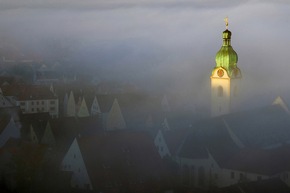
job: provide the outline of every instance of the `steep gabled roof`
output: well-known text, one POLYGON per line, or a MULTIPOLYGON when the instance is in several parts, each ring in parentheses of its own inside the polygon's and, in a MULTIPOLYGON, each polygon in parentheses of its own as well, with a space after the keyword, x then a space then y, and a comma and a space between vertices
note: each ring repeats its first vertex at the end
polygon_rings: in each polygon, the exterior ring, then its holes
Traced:
POLYGON ((290 145, 285 145, 287 146, 283 146, 273 149, 252 149, 254 148, 248 149, 242 149, 239 153, 235 155, 225 162, 223 163, 222 167, 225 168, 230 169, 255 173, 260 174, 269 175, 273 175, 282 172, 286 171, 290 171, 290 145))
POLYGON ((75 117, 62 117, 64 118, 54 119, 50 120, 51 127, 53 132, 54 133, 57 145, 59 151, 63 153, 66 152, 72 142, 77 135, 78 137, 79 131, 79 126, 75 117))
POLYGON ((111 95, 97 95, 97 99, 99 103, 101 112, 104 113, 108 113, 110 110, 112 106, 113 102, 115 98, 115 96, 111 95))
POLYGON ((1 134, 7 126, 10 121, 11 117, 8 115, 4 115, 6 116, 1 116, 0 119, 0 136, 1 134))
POLYGON ((265 148, 281 144, 282 143, 290 142, 290 117, 288 113, 284 109, 280 104, 276 104, 274 105, 268 106, 248 111, 246 111, 225 115, 221 117, 226 121, 231 129, 243 144, 247 147, 260 147, 265 148))
POLYGON ((178 129, 166 131, 161 132, 164 134, 164 138, 171 154, 172 155, 176 155, 177 152, 184 139, 185 139, 189 131, 189 128, 184 128, 182 129, 178 129))
MULTIPOLYGON (((41 137, 43 133, 45 125, 46 125, 47 121, 51 119, 51 118, 48 112, 43 113, 27 114, 21 114, 20 119, 22 126, 22 133, 24 137, 28 137, 26 136, 29 135, 30 131, 30 126, 32 125, 34 129, 34 130, 37 128, 43 128, 41 129, 36 131, 38 136, 41 137)), ((39 139, 40 140, 41 138, 40 137, 39 139)))
POLYGON ((179 151, 179 156, 194 159, 198 159, 209 158, 209 152, 213 156, 216 161, 220 164, 231 157, 233 155, 238 152, 240 148, 234 142, 226 129, 223 121, 218 118, 212 118, 212 119, 201 121, 195 124, 193 129, 187 137, 184 142, 179 151))
POLYGON ((82 152, 83 158, 86 164, 92 182, 94 182, 95 187, 103 187, 109 183, 116 183, 121 184, 130 183, 140 183, 141 180, 145 181, 151 178, 159 178, 162 174, 162 169, 161 160, 150 136, 142 132, 118 131, 111 132, 107 132, 102 135, 98 135, 91 137, 82 138, 78 139, 79 144, 82 152))
POLYGON ((34 86, 30 86, 32 87, 26 87, 23 91, 18 97, 17 95, 18 100, 42 100, 53 99, 57 99, 57 97, 50 91, 49 87, 46 88, 42 86, 40 87, 34 86))
POLYGON ((285 144, 290 143, 290 116, 280 104, 273 105, 249 111, 239 112, 208 119, 203 121, 200 121, 193 125, 193 129, 184 142, 179 152, 179 156, 194 159, 207 158, 211 155, 221 167, 226 168, 250 172, 256 172, 262 174, 271 174, 288 169, 287 164, 290 160, 286 155, 290 154, 290 148, 274 149, 272 148, 285 144))

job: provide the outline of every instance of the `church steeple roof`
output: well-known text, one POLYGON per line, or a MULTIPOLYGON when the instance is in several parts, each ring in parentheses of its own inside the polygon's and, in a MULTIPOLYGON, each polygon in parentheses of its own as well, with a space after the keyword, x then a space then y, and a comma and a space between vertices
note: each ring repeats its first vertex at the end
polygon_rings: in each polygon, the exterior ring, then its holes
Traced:
POLYGON ((229 75, 230 76, 232 76, 232 72, 237 68, 238 56, 236 52, 234 50, 231 45, 231 35, 232 35, 231 31, 228 30, 228 20, 227 18, 225 19, 226 25, 226 29, 227 30, 223 31, 222 38, 223 36, 223 42, 222 46, 218 52, 217 52, 215 60, 216 62, 216 68, 221 67, 225 69, 229 75))

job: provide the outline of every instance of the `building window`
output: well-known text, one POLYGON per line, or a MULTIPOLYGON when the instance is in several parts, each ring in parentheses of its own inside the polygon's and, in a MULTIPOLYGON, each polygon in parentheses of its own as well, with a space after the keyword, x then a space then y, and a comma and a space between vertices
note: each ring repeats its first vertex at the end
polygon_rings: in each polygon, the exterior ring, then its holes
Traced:
POLYGON ((44 101, 42 101, 41 104, 44 105, 44 101))
POLYGON ((55 102, 56 101, 52 100, 51 99, 50 104, 55 104, 55 102))
POLYGON ((36 104, 39 105, 39 101, 37 101, 36 104))
POLYGON ((34 101, 31 101, 31 105, 34 105, 34 101))
POLYGON ((234 179, 235 177, 235 173, 233 172, 231 172, 231 179, 234 179))
POLYGON ((74 154, 74 158, 76 158, 76 154, 74 154))
POLYGON ((20 106, 25 106, 25 102, 20 102, 20 106))
POLYGON ((34 112, 34 108, 31 108, 31 111, 34 112))
POLYGON ((223 95, 223 88, 224 87, 220 86, 218 88, 218 97, 222 97, 223 95))
POLYGON ((54 111, 55 109, 55 107, 50 107, 50 111, 54 111))

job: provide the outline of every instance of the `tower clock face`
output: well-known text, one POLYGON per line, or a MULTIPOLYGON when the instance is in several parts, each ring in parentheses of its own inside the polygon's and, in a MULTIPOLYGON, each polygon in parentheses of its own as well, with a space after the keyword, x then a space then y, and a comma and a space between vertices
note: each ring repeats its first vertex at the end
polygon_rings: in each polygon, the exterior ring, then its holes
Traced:
POLYGON ((221 69, 220 68, 217 72, 217 74, 220 78, 221 77, 224 75, 224 71, 221 69))

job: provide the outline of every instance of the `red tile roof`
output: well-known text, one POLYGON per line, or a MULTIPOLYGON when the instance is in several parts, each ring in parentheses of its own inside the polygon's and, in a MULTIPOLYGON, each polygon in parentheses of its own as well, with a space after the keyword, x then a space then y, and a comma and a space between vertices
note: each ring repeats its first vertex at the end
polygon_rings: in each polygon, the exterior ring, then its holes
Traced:
POLYGON ((17 97, 17 99, 21 101, 26 100, 33 100, 52 99, 56 99, 57 97, 50 91, 49 87, 43 86, 29 85, 20 84, 16 84, 12 85, 4 86, 2 90, 5 96, 13 96, 17 97))

